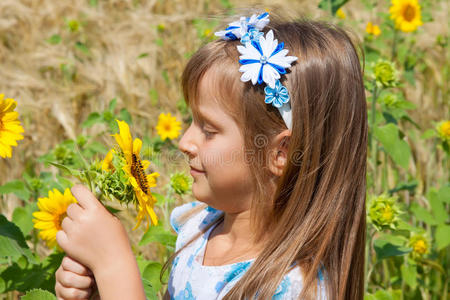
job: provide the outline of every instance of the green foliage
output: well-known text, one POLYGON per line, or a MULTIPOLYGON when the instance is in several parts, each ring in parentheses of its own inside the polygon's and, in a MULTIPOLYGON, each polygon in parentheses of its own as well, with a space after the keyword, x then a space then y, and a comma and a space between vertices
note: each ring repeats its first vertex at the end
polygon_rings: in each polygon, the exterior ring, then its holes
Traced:
POLYGON ((117 122, 114 120, 119 119, 124 121, 130 125, 132 124, 132 118, 130 114, 126 108, 122 108, 118 113, 116 111, 117 99, 115 98, 110 101, 108 108, 104 111, 102 113, 94 112, 88 115, 87 119, 82 123, 82 127, 89 128, 96 124, 104 124, 109 127, 109 131, 113 132, 117 132, 118 130, 117 122))
POLYGON ((336 15, 336 11, 346 3, 349 1, 347 0, 321 0, 318 6, 319 8, 331 13, 334 17, 336 15))
POLYGON ((49 292, 44 290, 38 289, 34 289, 29 291, 20 299, 25 300, 56 300, 56 296, 49 292))
POLYGON ((36 264, 36 260, 33 254, 26 243, 25 238, 19 227, 18 227, 13 223, 7 220, 4 215, 0 215, 0 260, 3 261, 6 259, 11 259, 9 260, 15 261, 24 256, 28 262, 32 264, 36 264))
MULTIPOLYGON (((450 194, 450 136, 447 131, 448 113, 444 114, 447 120, 434 120, 429 124, 415 118, 412 112, 429 108, 411 103, 411 90, 418 89, 422 81, 432 80, 440 82, 433 95, 446 95, 450 67, 448 61, 436 71, 429 61, 428 53, 435 53, 435 58, 448 50, 448 36, 437 34, 425 48, 418 43, 418 36, 424 32, 405 33, 395 30, 388 11, 376 1, 361 0, 364 9, 371 12, 370 21, 379 24, 381 33, 378 37, 360 30, 369 19, 348 20, 348 25, 358 24, 357 30, 364 35, 363 46, 365 55, 364 85, 367 95, 369 129, 367 177, 367 219, 365 300, 410 299, 449 299, 448 289, 450 262, 450 222, 449 218, 450 194), (421 163, 421 155, 438 164, 438 169, 427 175, 427 165, 421 163)), ((139 122, 141 116, 137 113, 132 115, 115 97, 100 111, 91 111, 80 127, 77 138, 62 140, 49 151, 37 159, 29 162, 22 176, 0 185, 0 199, 16 198, 18 204, 7 217, 0 214, 0 295, 17 291, 27 294, 22 299, 55 299, 53 293, 55 281, 54 274, 60 264, 64 254, 54 249, 48 256, 38 254, 39 241, 32 220, 32 213, 37 210, 36 200, 54 188, 62 190, 81 180, 106 192, 102 197, 119 200, 134 206, 136 199, 122 170, 123 161, 116 157, 112 161, 115 172, 101 170, 101 161, 109 148, 105 146, 105 138, 118 131, 117 118, 131 124, 134 117, 139 122)), ((143 138, 142 157, 151 161, 151 165, 168 173, 164 180, 168 181, 153 194, 156 200, 159 223, 144 233, 137 244, 133 246, 148 299, 160 299, 165 291, 168 274, 167 270, 160 282, 161 267, 175 249, 176 235, 170 230, 169 217, 172 208, 186 199, 192 184, 186 175, 177 170, 169 170, 163 159, 177 146, 149 132, 143 138), (145 259, 150 248, 152 260, 145 259)), ((79 19, 65 19, 60 29, 45 36, 45 47, 66 47, 74 58, 64 58, 54 68, 58 76, 51 79, 63 81, 67 86, 82 79, 78 74, 80 61, 93 59, 96 42, 85 35, 87 28, 82 15, 79 19)), ((202 18, 190 18, 186 25, 191 26, 197 37, 196 45, 212 42, 218 21, 202 18)), ((161 51, 171 50, 171 42, 167 37, 172 33, 168 24, 160 23, 153 27, 156 34, 153 47, 161 51)), ((154 111, 161 111, 167 95, 160 85, 154 84, 143 98, 154 111)), ((179 83, 179 78, 172 73, 171 66, 163 65, 157 71, 166 88, 179 83)), ((332 16, 349 0, 319 0, 317 5, 332 16)), ((171 104, 184 116, 183 121, 188 124, 191 120, 188 106, 179 95, 174 97, 171 104)), ((423 22, 432 22, 436 1, 421 0, 423 22)), ((151 49, 134 54, 138 63, 145 63, 153 54, 151 49)), ((221 0, 217 3, 229 14, 234 14, 233 1, 221 0)), ((85 0, 92 10, 100 9, 98 0, 85 0)), ((178 58, 189 59, 194 52, 189 47, 178 58)), ((118 209, 105 205, 114 214, 118 209)), ((139 1, 134 1, 134 7, 139 7, 139 1)), ((117 96, 126 99, 121 92, 117 96)), ((205 7, 213 4, 207 1, 205 7)))

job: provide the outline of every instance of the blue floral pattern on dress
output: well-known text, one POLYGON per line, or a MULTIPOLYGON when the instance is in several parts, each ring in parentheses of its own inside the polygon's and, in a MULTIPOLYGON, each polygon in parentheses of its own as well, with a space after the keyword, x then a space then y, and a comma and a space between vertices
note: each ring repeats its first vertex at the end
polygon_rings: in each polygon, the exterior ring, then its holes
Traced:
POLYGON ((230 282, 238 276, 244 273, 249 268, 251 263, 249 262, 238 262, 240 263, 235 263, 231 268, 231 270, 226 273, 223 280, 218 282, 215 287, 216 291, 219 293, 225 285, 226 284, 230 282))
MULTIPOLYGON (((216 224, 208 229, 205 233, 184 248, 173 261, 168 284, 168 291, 172 300, 186 299, 191 300, 195 299, 200 300, 221 299, 225 296, 250 268, 254 259, 242 262, 219 266, 205 266, 202 264, 208 238, 216 224)), ((200 205, 200 202, 196 201, 175 208, 172 212, 170 218, 170 222, 173 228, 178 234, 176 245, 176 251, 181 248, 202 230, 223 215, 222 211, 206 206, 204 209, 192 214, 188 220, 181 222, 177 219, 186 213, 194 207, 200 205)), ((276 300, 289 299, 296 299, 301 291, 302 283, 302 276, 299 268, 293 268, 283 279, 277 289, 272 299, 276 300)), ((327 298, 323 294, 316 299, 326 300, 327 298)), ((322 278, 321 272, 317 275, 322 278)), ((324 290, 321 284, 320 290, 324 290)))

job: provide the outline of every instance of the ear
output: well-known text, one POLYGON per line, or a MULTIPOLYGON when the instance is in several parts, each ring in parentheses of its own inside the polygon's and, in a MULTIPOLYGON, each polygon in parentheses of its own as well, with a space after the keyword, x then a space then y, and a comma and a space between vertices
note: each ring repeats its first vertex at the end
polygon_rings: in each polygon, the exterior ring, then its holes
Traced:
POLYGON ((273 139, 270 150, 269 148, 268 166, 270 170, 274 175, 279 177, 282 173, 287 162, 287 155, 289 143, 291 132, 288 128, 280 133, 273 139))

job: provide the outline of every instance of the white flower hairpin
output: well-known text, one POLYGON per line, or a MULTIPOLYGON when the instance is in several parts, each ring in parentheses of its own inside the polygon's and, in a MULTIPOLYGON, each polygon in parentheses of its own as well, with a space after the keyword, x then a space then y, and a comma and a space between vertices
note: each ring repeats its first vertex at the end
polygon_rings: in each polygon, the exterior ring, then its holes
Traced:
POLYGON ((251 81, 253 85, 266 83, 265 92, 265 103, 271 104, 278 109, 288 128, 292 130, 292 115, 288 90, 280 82, 281 75, 286 73, 286 68, 291 67, 291 64, 299 58, 292 56, 287 56, 288 50, 284 48, 284 42, 278 43, 277 39, 274 39, 273 31, 269 30, 265 36, 261 31, 269 22, 269 16, 267 12, 259 15, 253 15, 249 18, 241 17, 239 21, 232 22, 224 31, 215 32, 215 35, 227 40, 234 40, 239 39, 244 46, 240 45, 237 48, 240 54, 239 61, 242 65, 239 70, 242 74, 241 81, 246 82, 251 81))

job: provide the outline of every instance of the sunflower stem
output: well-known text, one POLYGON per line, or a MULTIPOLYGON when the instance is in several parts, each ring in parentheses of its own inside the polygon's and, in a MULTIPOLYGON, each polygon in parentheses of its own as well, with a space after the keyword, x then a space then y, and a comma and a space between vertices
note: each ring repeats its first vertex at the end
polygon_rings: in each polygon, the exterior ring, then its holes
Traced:
POLYGON ((377 179, 377 147, 376 142, 374 139, 374 133, 376 118, 376 101, 378 96, 377 91, 377 86, 375 81, 374 80, 374 85, 372 93, 372 98, 371 119, 371 126, 370 135, 369 139, 370 143, 372 158, 371 158, 373 166, 373 186, 376 193, 377 183, 376 185, 377 179))
POLYGON ((394 61, 396 52, 397 41, 398 33, 397 35, 397 30, 394 25, 394 32, 392 48, 391 57, 391 61, 394 61))

